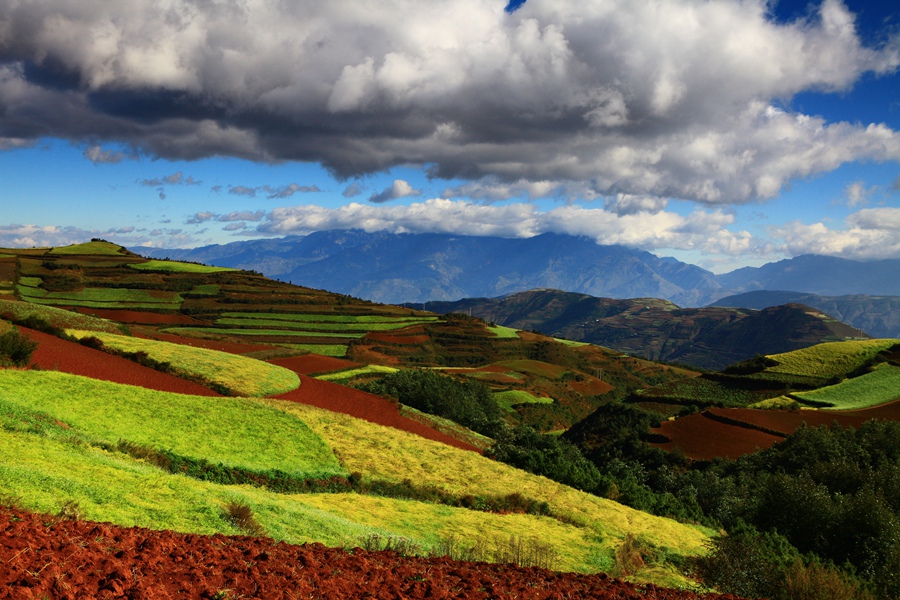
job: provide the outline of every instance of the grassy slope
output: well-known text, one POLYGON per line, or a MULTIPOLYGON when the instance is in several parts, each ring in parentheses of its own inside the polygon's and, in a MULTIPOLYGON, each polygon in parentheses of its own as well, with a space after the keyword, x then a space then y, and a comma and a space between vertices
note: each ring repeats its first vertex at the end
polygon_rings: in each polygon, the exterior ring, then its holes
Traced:
POLYGON ((178 370, 191 375, 198 375, 216 383, 223 385, 238 395, 256 397, 281 394, 295 389, 300 385, 298 376, 290 370, 255 359, 219 351, 159 341, 141 339, 119 335, 72 330, 68 332, 77 337, 93 336, 102 340, 104 344, 116 349, 131 352, 145 351, 154 360, 171 363, 178 370))
MULTIPOLYGON (((478 456, 349 417, 291 403, 267 400, 197 398, 108 384, 66 374, 0 370, 0 396, 4 426, 0 431, 0 495, 31 509, 54 513, 73 501, 83 518, 183 531, 236 533, 221 509, 229 500, 247 503, 268 535, 291 542, 318 541, 332 545, 356 545, 367 532, 405 536, 427 548, 450 534, 469 544, 479 540, 500 540, 513 536, 550 542, 558 556, 557 568, 587 572, 610 569, 613 551, 629 531, 682 555, 700 552, 706 536, 701 530, 654 517, 590 496, 478 456), (360 470, 367 477, 436 485, 453 492, 480 495, 519 493, 549 502, 554 511, 570 515, 570 522, 528 515, 497 515, 436 505, 347 494, 282 495, 246 486, 224 486, 172 475, 125 456, 100 450, 84 440, 123 438, 213 457, 229 457, 233 462, 291 470, 297 464, 296 449, 321 444, 302 424, 306 423, 336 450, 345 470, 360 470)), ((672 571, 645 572, 642 577, 669 584, 685 583, 672 571)), ((334 468, 334 456, 320 451, 310 462, 334 468)))
POLYGON ((896 339, 873 339, 823 343, 799 350, 769 356, 780 363, 776 366, 767 368, 763 373, 773 373, 824 378, 846 375, 862 365, 880 352, 900 342, 896 339))
POLYGON ((310 477, 326 476, 343 472, 329 447, 300 420, 254 400, 241 398, 214 398, 162 392, 56 372, 0 370, 0 403, 20 407, 49 415, 92 439, 114 444, 121 439, 190 457, 258 471, 276 469, 295 475, 310 477))
POLYGON ((121 326, 111 321, 56 308, 17 301, 0 299, 0 314, 8 314, 18 319, 24 319, 30 316, 38 317, 56 326, 64 329, 69 328, 96 332, 121 333, 121 326))
POLYGON ((194 273, 214 273, 232 271, 238 270, 232 268, 211 266, 173 261, 157 260, 150 260, 146 262, 129 264, 129 267, 143 271, 157 270, 164 271, 194 273))
POLYGON ((872 372, 864 375, 843 381, 838 384, 807 392, 793 394, 796 398, 816 403, 829 404, 831 409, 842 410, 854 410, 872 407, 900 398, 900 368, 889 365, 881 365, 872 372))
POLYGON ((299 416, 331 446, 347 470, 361 472, 375 478, 398 482, 408 479, 418 484, 433 485, 454 494, 497 495, 520 493, 530 498, 547 501, 553 510, 585 525, 585 531, 600 537, 607 548, 617 545, 628 532, 643 536, 660 546, 665 546, 680 554, 697 554, 710 533, 703 529, 678 523, 632 509, 611 501, 586 494, 539 476, 534 476, 478 455, 350 417, 304 405, 268 400, 275 405, 299 416))

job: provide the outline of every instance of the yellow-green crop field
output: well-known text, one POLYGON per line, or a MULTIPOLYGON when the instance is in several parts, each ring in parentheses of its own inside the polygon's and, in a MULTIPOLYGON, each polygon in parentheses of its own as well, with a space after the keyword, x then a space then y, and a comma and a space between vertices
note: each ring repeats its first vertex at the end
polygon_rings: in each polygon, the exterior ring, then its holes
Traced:
POLYGON ((518 330, 511 328, 503 326, 498 326, 489 326, 487 329, 497 337, 503 339, 518 339, 518 330))
POLYGON ((229 319, 247 319, 252 320, 257 319, 296 322, 336 323, 342 324, 359 323, 394 323, 401 322, 407 325, 419 323, 435 322, 440 319, 435 316, 410 316, 402 317, 382 315, 353 315, 302 313, 263 313, 241 312, 227 312, 222 314, 222 318, 229 319))
POLYGON ((16 288, 21 297, 31 302, 42 304, 62 304, 75 306, 96 307, 125 307, 132 308, 136 306, 177 310, 183 302, 183 298, 176 292, 156 292, 152 293, 139 289, 111 288, 85 288, 79 291, 49 292, 31 285, 36 277, 21 277, 19 284, 16 288))
POLYGON ((106 242, 85 242, 87 243, 78 244, 62 247, 55 247, 48 250, 47 254, 58 255, 101 255, 120 256, 122 247, 106 242))
POLYGON ((236 326, 252 330, 252 328, 279 328, 288 330, 315 331, 348 332, 391 331, 407 327, 412 323, 404 321, 382 322, 349 322, 329 321, 325 322, 282 320, 257 318, 221 318, 216 320, 216 325, 223 326, 236 326))
POLYGON ((351 379, 358 376, 373 374, 388 374, 397 372, 399 369, 387 366, 373 365, 367 365, 365 366, 316 376, 317 379, 328 381, 342 381, 351 379))
POLYGON ((255 471, 280 470, 291 475, 313 478, 343 473, 330 448, 298 418, 253 399, 197 396, 149 390, 141 387, 112 383, 54 371, 32 371, 0 370, 0 406, 15 407, 48 415, 91 439, 114 445, 121 440, 160 450, 169 450, 183 456, 255 471))
MULTIPOLYGON (((232 398, 204 398, 156 392, 59 373, 10 370, 0 373, 0 495, 27 509, 52 513, 74 506, 81 518, 195 533, 241 533, 230 523, 223 506, 232 501, 248 505, 267 536, 293 543, 318 542, 334 546, 356 546, 365 535, 404 536, 427 550, 451 536, 465 544, 516 537, 540 540, 556 554, 555 569, 590 572, 611 569, 614 551, 629 532, 677 555, 701 554, 711 531, 652 516, 566 487, 469 452, 339 414, 289 402, 232 398), (166 472, 146 462, 100 448, 95 442, 121 439, 253 469, 276 469, 286 472, 361 472, 364 478, 401 482, 407 478, 419 485, 433 485, 454 494, 506 495, 514 492, 548 504, 559 518, 519 514, 493 514, 435 504, 351 494, 281 494, 248 485, 222 485, 166 472)), ((688 583, 676 570, 655 565, 634 578, 672 586, 688 583)))
POLYGON ((219 267, 174 261, 158 260, 150 260, 146 262, 136 263, 130 263, 128 267, 143 271, 164 271, 190 273, 199 273, 203 274, 232 271, 236 271, 238 269, 223 267, 219 267))
POLYGON ((234 336, 257 336, 331 338, 353 339, 363 337, 366 332, 346 332, 342 333, 331 331, 322 331, 282 329, 253 329, 249 328, 243 329, 199 327, 172 327, 163 329, 164 332, 182 335, 189 335, 196 333, 216 334, 234 336))
POLYGON ((497 402, 499 406, 509 412, 514 411, 513 406, 521 404, 552 404, 554 400, 548 397, 538 397, 522 390, 510 390, 506 391, 493 393, 493 397, 497 402))
POLYGON ((76 329, 94 332, 121 333, 121 328, 119 324, 108 320, 48 306, 39 305, 27 302, 0 299, 0 314, 8 314, 17 319, 25 319, 29 317, 37 317, 57 327, 65 329, 76 329))
POLYGON ((808 401, 818 404, 830 405, 829 409, 842 410, 854 410, 868 408, 900 399, 900 367, 883 364, 870 373, 843 381, 835 385, 829 386, 806 392, 792 394, 802 401, 808 401))
POLYGON ((647 514, 611 501, 581 492, 539 476, 532 475, 474 453, 454 448, 410 434, 309 406, 272 400, 266 400, 300 417, 331 446, 340 459, 343 467, 351 472, 357 471, 376 479, 398 482, 408 479, 421 485, 431 485, 455 495, 488 495, 503 496, 514 493, 548 502, 555 514, 566 515, 569 521, 580 524, 584 534, 595 540, 601 540, 606 552, 617 546, 627 533, 642 536, 654 544, 681 555, 695 555, 702 552, 704 544, 712 533, 709 529, 684 524, 647 514))
POLYGON ((767 368, 764 373, 774 373, 798 376, 811 376, 819 378, 828 378, 845 375, 866 363, 880 352, 900 343, 899 339, 872 339, 835 342, 828 342, 795 351, 769 356, 780 364, 767 368))
POLYGON ((112 348, 128 352, 146 352, 149 357, 157 361, 170 363, 175 370, 193 376, 197 376, 224 386, 239 396, 260 397, 284 393, 297 388, 300 384, 299 378, 293 371, 255 359, 219 351, 159 341, 141 339, 119 335, 73 330, 66 330, 69 334, 79 338, 93 336, 112 348))

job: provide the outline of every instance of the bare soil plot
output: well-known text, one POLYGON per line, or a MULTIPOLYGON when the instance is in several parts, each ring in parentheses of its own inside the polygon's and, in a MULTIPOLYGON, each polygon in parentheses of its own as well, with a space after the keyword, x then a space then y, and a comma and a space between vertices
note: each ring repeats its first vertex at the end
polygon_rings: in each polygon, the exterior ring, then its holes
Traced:
POLYGON ((154 390, 206 396, 218 396, 221 395, 203 386, 138 364, 129 360, 100 351, 41 332, 20 327, 21 331, 37 342, 38 346, 33 355, 31 365, 48 370, 54 370, 112 382, 139 386, 154 390))
POLYGON ((291 545, 264 538, 216 535, 204 536, 63 519, 2 508, 0 518, 0 598, 54 598, 70 600, 85 598, 128 598, 146 600, 167 600, 174 598, 264 598, 274 600, 301 598, 450 599, 520 598, 524 600, 580 598, 631 600, 741 600, 733 595, 704 594, 629 584, 603 574, 585 575, 514 566, 454 561, 448 558, 402 558, 394 552, 334 549, 317 544, 291 545))
POLYGON ((306 375, 310 375, 335 371, 352 368, 360 367, 360 364, 349 360, 315 354, 309 354, 303 356, 281 359, 275 359, 268 361, 273 364, 287 368, 299 374, 306 375))
POLYGON ((330 382, 322 381, 298 373, 302 383, 298 389, 273 397, 279 399, 302 403, 353 416, 371 422, 405 431, 458 448, 479 452, 477 448, 401 415, 397 406, 387 399, 379 396, 330 382))
POLYGON ((679 449, 689 458, 697 460, 711 460, 717 457, 736 458, 746 454, 770 447, 785 438, 753 429, 745 428, 715 420, 704 413, 696 413, 673 421, 663 421, 659 428, 652 429, 652 432, 664 436, 670 441, 662 443, 656 442, 651 445, 665 450, 672 451, 679 449))

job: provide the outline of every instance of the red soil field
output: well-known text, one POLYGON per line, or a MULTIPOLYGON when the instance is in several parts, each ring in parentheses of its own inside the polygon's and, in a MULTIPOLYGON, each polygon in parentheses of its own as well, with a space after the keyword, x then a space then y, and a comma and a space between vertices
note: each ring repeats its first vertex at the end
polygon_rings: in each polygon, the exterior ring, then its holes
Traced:
POLYGON ((586 378, 585 381, 570 381, 568 386, 575 391, 584 395, 599 395, 604 394, 614 389, 613 386, 606 382, 593 378, 586 378))
POLYGON ((479 452, 477 448, 401 415, 396 405, 382 397, 330 382, 322 381, 298 373, 301 383, 299 388, 290 392, 273 397, 279 399, 292 401, 310 405, 336 412, 347 414, 374 423, 405 431, 461 449, 479 452))
POLYGON ((517 598, 525 600, 588 598, 599 600, 741 600, 733 595, 699 594, 650 586, 635 586, 601 574, 589 575, 553 572, 544 569, 454 561, 447 558, 402 558, 392 552, 330 549, 318 544, 291 545, 264 538, 216 535, 206 536, 120 527, 109 524, 67 520, 6 508, 0 510, 0 599, 51 598, 69 600, 93 598, 126 598, 135 600, 208 599, 225 597, 282 600, 303 598, 352 599, 460 599, 517 598))
POLYGON ((672 452, 678 447, 689 458, 697 460, 711 460, 717 457, 725 457, 734 459, 757 450, 768 448, 784 438, 782 437, 715 421, 702 413, 697 413, 672 421, 663 421, 660 427, 652 429, 653 433, 660 434, 672 441, 664 443, 652 443, 653 446, 672 452))
POLYGON ((349 360, 315 354, 309 354, 303 356, 281 359, 275 359, 268 361, 273 364, 287 368, 299 374, 310 375, 335 371, 362 366, 360 364, 349 360))
POLYGON ((124 310, 93 308, 84 308, 80 307, 75 311, 107 319, 124 323, 154 324, 161 325, 210 325, 209 322, 196 319, 187 315, 179 314, 164 314, 132 310, 124 310))
POLYGON ((810 427, 829 426, 835 422, 842 426, 857 428, 870 419, 900 420, 900 400, 877 407, 854 411, 800 410, 789 411, 748 409, 744 408, 717 408, 694 414, 671 421, 664 421, 660 427, 651 431, 669 438, 669 442, 651 444, 668 451, 680 448, 690 459, 709 460, 716 457, 736 458, 741 455, 770 447, 798 429, 804 422, 810 427), (726 424, 720 420, 733 421, 726 424))
POLYGON ((47 370, 53 370, 119 383, 139 386, 154 390, 206 396, 218 396, 221 395, 201 385, 145 367, 129 360, 97 350, 47 334, 20 326, 19 330, 38 342, 38 346, 33 355, 31 365, 47 370))

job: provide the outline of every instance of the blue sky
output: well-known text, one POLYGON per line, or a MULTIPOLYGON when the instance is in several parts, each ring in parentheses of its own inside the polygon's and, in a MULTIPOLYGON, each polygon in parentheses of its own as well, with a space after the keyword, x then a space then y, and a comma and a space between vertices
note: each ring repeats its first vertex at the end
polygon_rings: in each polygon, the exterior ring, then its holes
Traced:
POLYGON ((858 1, 792 2, 671 0, 525 1, 513 11, 490 0, 396 1, 381 8, 356 0, 288 7, 265 1, 249 13, 236 4, 138 0, 128 3, 0 0, 0 246, 57 245, 99 237, 131 246, 186 247, 339 228, 527 237, 548 231, 586 235, 602 243, 623 243, 721 272, 810 252, 867 260, 900 257, 900 9, 892 2, 858 1))

